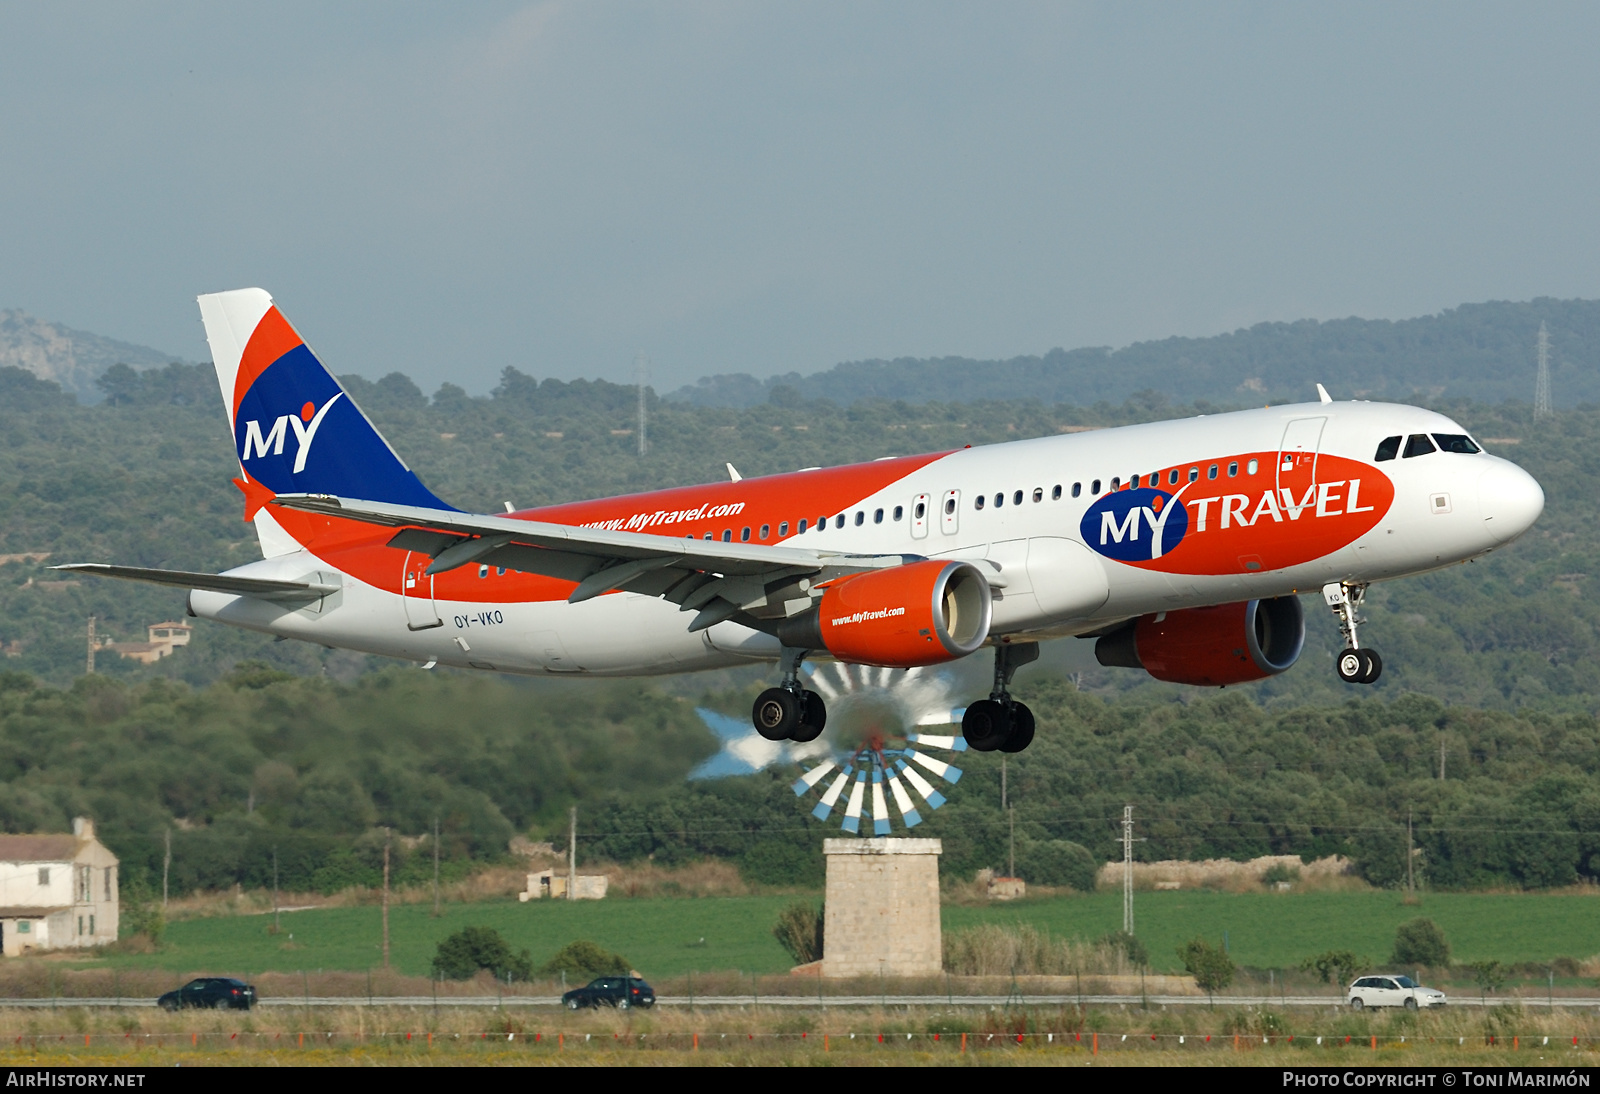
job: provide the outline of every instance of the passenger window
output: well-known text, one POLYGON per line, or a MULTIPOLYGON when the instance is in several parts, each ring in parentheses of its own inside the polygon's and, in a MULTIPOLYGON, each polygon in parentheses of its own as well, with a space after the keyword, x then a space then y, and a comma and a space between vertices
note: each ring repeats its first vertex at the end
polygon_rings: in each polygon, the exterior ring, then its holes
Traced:
POLYGON ((1071 492, 1071 496, 1075 498, 1079 497, 1081 494, 1081 483, 1074 483, 1071 492))
POLYGON ((838 514, 835 519, 835 527, 841 529, 845 526, 846 518, 844 514, 838 514))
POLYGON ((914 512, 914 518, 920 520, 924 518, 925 514, 925 505, 919 502, 916 506, 914 512))
POLYGON ((986 497, 980 494, 975 496, 974 501, 976 510, 981 510, 985 508, 986 502, 986 497))
POLYGON ((751 530, 749 526, 745 526, 741 532, 741 542, 747 542, 750 540, 751 530))
POLYGON ((770 533, 770 525, 764 525, 761 526, 759 537, 760 539, 764 540, 768 538, 770 533))
POLYGON ((996 493, 994 500, 995 508, 1001 508, 1004 504, 1004 494, 1000 493, 996 493))
POLYGON ((484 579, 488 577, 489 566, 486 564, 480 564, 478 575, 480 579, 484 579))
POLYGON ((703 537, 705 541, 709 541, 713 540, 713 533, 707 532, 703 537))
POLYGON ((1053 487, 1051 500, 1060 500, 1063 494, 1063 489, 1062 485, 1058 484, 1053 487))
POLYGON ((1024 498, 1024 492, 1021 490, 1015 490, 1012 501, 1013 505, 1021 505, 1024 498))
POLYGON ((1090 491, 1092 495, 1099 495, 1101 491, 1101 480, 1092 480, 1090 491))
POLYGON ((874 516, 873 520, 874 524, 882 524, 884 517, 884 511, 881 507, 874 511, 874 516))
POLYGON ((956 507, 956 501, 954 497, 946 499, 944 506, 944 511, 946 515, 954 514, 956 507))
POLYGON ((1236 461, 1229 463, 1227 471, 1228 477, 1236 477, 1238 472, 1238 465, 1236 461))
POLYGON ((1113 493, 1120 489, 1121 482, 1120 477, 1113 477, 1110 484, 1110 488, 1113 493))
POLYGON ((1032 496, 1032 500, 1036 503, 1043 501, 1043 488, 1034 488, 1032 496))
POLYGON ((788 536, 789 530, 789 522, 785 521, 780 522, 779 533, 780 538, 788 536))
POLYGON ((808 529, 808 519, 802 519, 799 523, 797 529, 797 533, 805 533, 808 529))
POLYGON ((1130 487, 1136 489, 1140 486, 1140 476, 1136 474, 1130 478, 1130 487))
POLYGON ((1179 478, 1179 471, 1176 469, 1172 469, 1168 474, 1168 485, 1177 485, 1179 478))
POLYGON ((904 510, 904 506, 895 506, 892 517, 892 521, 897 523, 903 519, 904 510))
POLYGON ((865 517, 864 511, 857 511, 855 515, 854 522, 855 526, 863 526, 865 517))
POLYGON ((1398 454, 1402 438, 1398 436, 1392 436, 1384 439, 1379 443, 1373 462, 1385 462, 1395 459, 1398 454))
POLYGON ((1438 444, 1440 450, 1447 453, 1468 454, 1476 454, 1481 450, 1467 435, 1449 434, 1433 434, 1433 438, 1438 444))
POLYGON ((1258 472, 1259 464, 1258 460, 1252 459, 1247 463, 1247 474, 1253 476, 1258 472))
POLYGON ((731 542, 732 538, 732 533, 731 529, 725 529, 722 535, 722 542, 731 542))
POLYGON ((1199 471, 1198 467, 1190 467, 1188 474, 1188 481, 1193 482, 1197 481, 1199 477, 1199 471))
POLYGON ((1408 436, 1402 458, 1411 458, 1436 452, 1435 446, 1425 433, 1408 436))
POLYGON ((1207 474, 1208 479, 1213 480, 1217 479, 1219 472, 1219 466, 1214 464, 1209 466, 1207 474))

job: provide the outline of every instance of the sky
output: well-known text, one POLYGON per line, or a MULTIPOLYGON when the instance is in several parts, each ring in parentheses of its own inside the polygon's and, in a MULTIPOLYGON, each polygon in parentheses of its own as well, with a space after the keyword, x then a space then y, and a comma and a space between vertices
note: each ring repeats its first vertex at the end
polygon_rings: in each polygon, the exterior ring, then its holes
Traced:
POLYGON ((508 365, 539 377, 631 379, 640 354, 661 391, 716 373, 814 372, 851 359, 954 355, 987 358, 1225 331, 1272 319, 1415 316, 1478 300, 1600 296, 1599 5, 986 3, 509 3, 0 3, 0 306, 197 360, 208 359, 194 295, 259 284, 337 374, 405 372, 430 391, 446 380, 483 394, 508 365))

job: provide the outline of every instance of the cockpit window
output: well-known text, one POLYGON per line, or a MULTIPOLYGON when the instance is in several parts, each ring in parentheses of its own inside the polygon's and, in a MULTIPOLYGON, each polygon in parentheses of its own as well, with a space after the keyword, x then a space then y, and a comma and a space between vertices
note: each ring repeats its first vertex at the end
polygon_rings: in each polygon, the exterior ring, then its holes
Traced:
POLYGON ((1403 454, 1404 458, 1411 458, 1435 452, 1436 448, 1426 434, 1415 434, 1408 437, 1403 454))
POLYGON ((1390 436, 1381 441, 1376 451, 1375 462, 1383 462, 1395 459, 1398 455, 1402 436, 1390 436))
POLYGON ((1466 435, 1456 434, 1433 434, 1433 438, 1442 452, 1465 454, 1476 454, 1482 450, 1466 435))

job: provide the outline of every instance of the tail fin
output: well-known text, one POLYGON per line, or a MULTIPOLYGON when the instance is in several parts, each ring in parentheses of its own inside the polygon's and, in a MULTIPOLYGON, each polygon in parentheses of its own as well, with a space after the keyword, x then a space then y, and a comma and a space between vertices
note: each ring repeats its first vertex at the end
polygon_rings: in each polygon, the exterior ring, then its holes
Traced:
POLYGON ((247 497, 247 519, 254 519, 265 556, 285 553, 299 547, 267 510, 261 509, 262 500, 280 493, 324 493, 365 500, 447 509, 402 461, 281 314, 264 290, 253 288, 199 296, 198 301, 243 475, 238 483, 247 497))

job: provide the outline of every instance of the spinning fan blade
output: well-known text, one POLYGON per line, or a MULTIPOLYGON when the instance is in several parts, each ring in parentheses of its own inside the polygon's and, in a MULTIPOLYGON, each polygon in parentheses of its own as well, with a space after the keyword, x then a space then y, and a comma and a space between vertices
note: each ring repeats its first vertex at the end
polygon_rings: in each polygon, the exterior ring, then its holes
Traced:
POLYGON ((914 805, 912 800, 895 774, 891 771, 887 776, 887 781, 898 808, 907 827, 914 827, 921 822, 921 818, 914 805))
POLYGON ((856 780, 852 787, 846 810, 842 828, 854 834, 859 832, 863 798, 866 786, 866 772, 857 772, 856 780))
POLYGON ((836 767, 834 761, 828 760, 806 772, 793 784, 792 788, 796 796, 800 796, 818 784, 825 775, 836 767))
POLYGON ((935 775, 940 777, 953 784, 958 782, 962 774, 961 769, 913 750, 907 749, 906 753, 910 758, 935 775))
POLYGON ((913 768, 901 760, 897 766, 900 773, 926 802, 931 809, 937 809, 947 800, 913 768))
POLYGON ((883 836, 890 834, 890 818, 883 791, 882 773, 878 771, 873 771, 872 794, 874 835, 883 836))
MULTIPOLYGON (((954 751, 965 751, 968 747, 965 738, 958 736, 912 733, 907 735, 907 740, 912 743, 920 744, 931 747, 947 749, 954 751)), ((924 722, 918 724, 949 724, 941 721, 936 723, 924 722)))
POLYGON ((849 779, 850 772, 848 769, 840 772, 813 811, 813 815, 820 820, 825 820, 829 815, 840 797, 843 790, 849 779))

